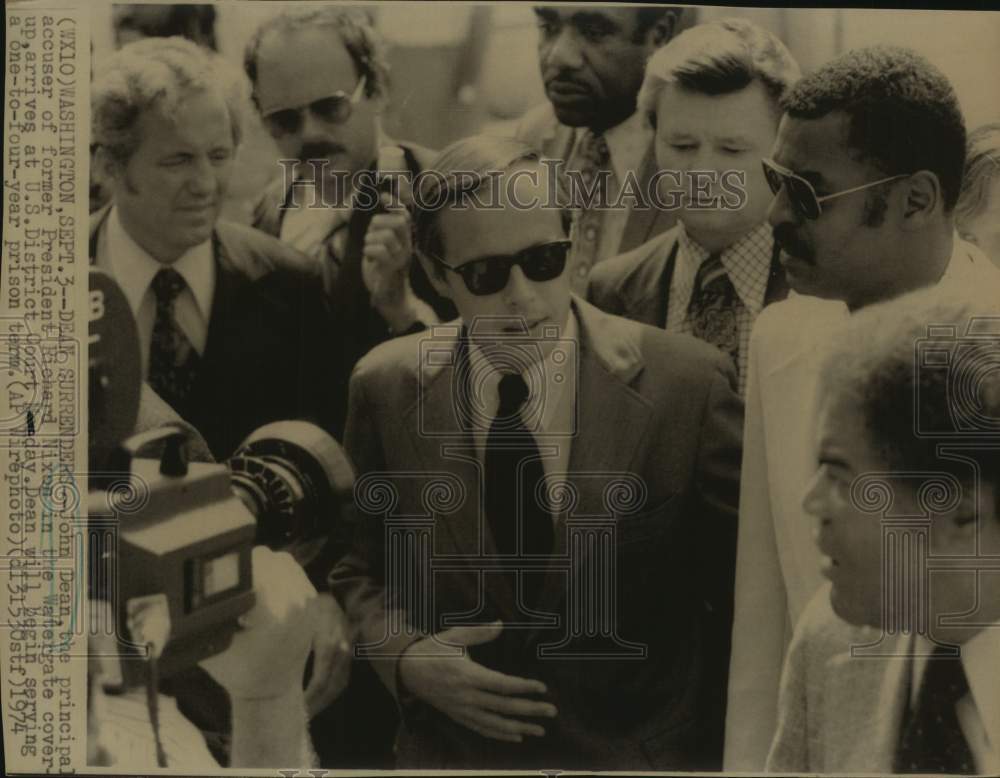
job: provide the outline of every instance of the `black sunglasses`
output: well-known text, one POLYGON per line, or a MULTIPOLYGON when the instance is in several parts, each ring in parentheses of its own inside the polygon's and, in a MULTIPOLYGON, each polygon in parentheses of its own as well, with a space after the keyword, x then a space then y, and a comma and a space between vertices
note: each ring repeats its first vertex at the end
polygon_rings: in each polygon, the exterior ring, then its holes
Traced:
POLYGON ((321 121, 338 124, 346 122, 350 117, 354 107, 360 99, 366 83, 366 77, 362 76, 352 94, 348 95, 342 90, 304 106, 279 110, 263 116, 262 119, 272 136, 279 136, 298 133, 302 128, 304 121, 304 112, 308 110, 321 121))
POLYGON ((515 254, 483 257, 466 262, 456 267, 450 265, 438 257, 431 257, 442 267, 461 276, 469 292, 474 295, 483 296, 494 294, 504 289, 508 283, 512 267, 517 264, 529 280, 537 282, 549 281, 558 278, 564 271, 569 250, 572 244, 568 239, 531 246, 515 254))
POLYGON ((825 201, 860 191, 895 180, 907 177, 907 174, 899 174, 821 197, 817 195, 811 183, 805 179, 770 159, 764 158, 762 162, 765 177, 774 196, 784 187, 793 208, 806 218, 813 220, 819 218, 822 212, 821 204, 825 201))

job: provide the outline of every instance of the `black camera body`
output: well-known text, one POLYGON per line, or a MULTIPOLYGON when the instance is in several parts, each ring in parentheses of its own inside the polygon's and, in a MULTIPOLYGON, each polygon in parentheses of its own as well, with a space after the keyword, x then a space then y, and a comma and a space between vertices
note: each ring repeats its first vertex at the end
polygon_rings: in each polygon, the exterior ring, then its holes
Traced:
POLYGON ((123 438, 134 430, 139 411, 138 369, 118 370, 121 361, 140 360, 136 328, 123 293, 106 274, 91 270, 90 383, 91 387, 90 567, 91 597, 109 601, 115 614, 122 688, 142 684, 151 650, 161 677, 169 677, 226 648, 238 628, 238 618, 254 606, 251 553, 255 544, 289 552, 304 566, 323 548, 353 492, 354 472, 339 444, 322 429, 306 421, 277 421, 253 431, 226 464, 187 461, 187 441, 194 431, 180 421, 123 438))

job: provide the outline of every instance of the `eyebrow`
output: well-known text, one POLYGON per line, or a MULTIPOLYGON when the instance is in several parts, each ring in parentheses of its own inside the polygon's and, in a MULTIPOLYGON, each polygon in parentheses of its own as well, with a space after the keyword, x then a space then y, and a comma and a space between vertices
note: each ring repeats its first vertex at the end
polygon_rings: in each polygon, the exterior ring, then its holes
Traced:
POLYGON ((554 11, 550 9, 542 7, 534 7, 533 10, 536 16, 548 21, 553 21, 558 19, 558 14, 554 11))
POLYGON ((571 23, 575 26, 594 25, 600 25, 612 30, 619 30, 620 26, 612 19, 604 14, 598 12, 586 11, 577 11, 570 18, 571 23))

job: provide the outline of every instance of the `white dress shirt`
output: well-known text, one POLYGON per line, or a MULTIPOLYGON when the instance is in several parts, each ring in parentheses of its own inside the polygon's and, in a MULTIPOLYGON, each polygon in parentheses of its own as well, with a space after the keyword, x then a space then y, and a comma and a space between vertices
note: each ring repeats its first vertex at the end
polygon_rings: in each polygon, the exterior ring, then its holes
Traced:
MULTIPOLYGON (((142 376, 148 377, 149 353, 156 311, 156 296, 151 286, 153 279, 164 265, 152 257, 128 234, 119 219, 117 210, 113 206, 98 237, 96 266, 110 274, 123 290, 137 323, 142 359, 142 376)), ((178 272, 185 280, 186 286, 175 300, 174 309, 177 323, 198 353, 203 354, 206 345, 215 285, 215 268, 211 239, 190 249, 169 266, 178 272)))
MULTIPOLYGON (((955 703, 956 713, 963 733, 970 748, 978 773, 1000 775, 1000 671, 1000 623, 985 627, 976 635, 961 646, 961 660, 969 685, 969 692, 955 703)), ((929 640, 920 635, 915 641, 921 650, 916 651, 911 667, 910 706, 915 706, 922 679, 933 647, 929 640)))
MULTIPOLYGON (((576 348, 562 348, 557 345, 541 362, 526 367, 522 374, 529 389, 529 396, 520 412, 525 424, 532 433, 538 446, 546 476, 552 477, 566 473, 569 465, 570 446, 575 424, 578 358, 576 348)), ((484 464, 489 430, 499 408, 499 384, 502 374, 490 362, 479 346, 470 341, 469 356, 469 373, 475 394, 473 404, 479 412, 472 414, 473 436, 479 461, 484 464)), ((567 323, 562 332, 561 340, 576 343, 578 327, 574 313, 570 311, 567 323)))

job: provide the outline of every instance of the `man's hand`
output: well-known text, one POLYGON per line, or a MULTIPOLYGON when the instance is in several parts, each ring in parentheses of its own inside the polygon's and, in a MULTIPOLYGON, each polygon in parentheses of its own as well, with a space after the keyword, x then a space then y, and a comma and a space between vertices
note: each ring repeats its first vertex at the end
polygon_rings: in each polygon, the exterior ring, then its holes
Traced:
POLYGON ((414 644, 401 656, 399 670, 401 682, 409 692, 447 715, 455 721, 485 737, 512 742, 522 742, 524 735, 544 736, 544 727, 514 717, 555 717, 558 711, 552 704, 526 698, 521 695, 544 694, 547 688, 539 681, 502 674, 478 664, 466 655, 461 657, 431 655, 446 653, 439 642, 468 646, 482 644, 497 639, 504 626, 499 621, 483 627, 456 627, 437 634, 436 639, 426 638, 414 644))
POLYGON ((408 277, 413 254, 410 217, 404 205, 409 197, 406 182, 400 182, 400 201, 393 205, 390 193, 382 193, 380 197, 386 210, 374 216, 366 233, 362 269, 363 280, 371 296, 372 305, 394 332, 402 332, 419 320, 426 324, 434 324, 437 320, 432 309, 414 294, 408 277))
POLYGON ((259 546, 253 549, 252 566, 256 603, 250 611, 239 619, 241 627, 226 650, 199 663, 233 698, 258 700, 278 697, 292 690, 301 690, 305 664, 315 633, 317 593, 300 566, 286 553, 276 553, 265 547, 259 546))
POLYGON ((311 718, 324 709, 343 691, 349 681, 352 656, 347 617, 331 593, 318 594, 316 605, 316 631, 312 648, 314 656, 312 676, 305 692, 307 710, 311 718))

